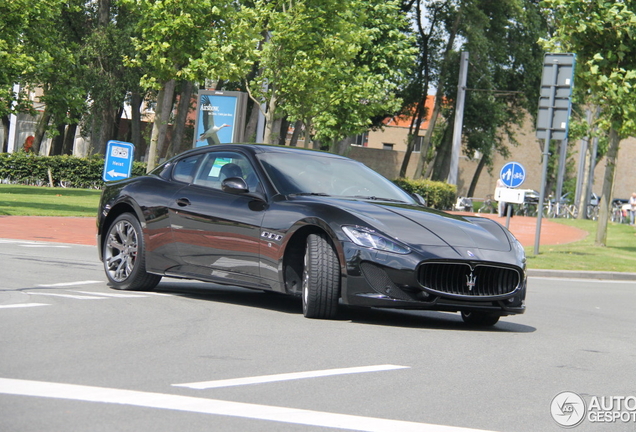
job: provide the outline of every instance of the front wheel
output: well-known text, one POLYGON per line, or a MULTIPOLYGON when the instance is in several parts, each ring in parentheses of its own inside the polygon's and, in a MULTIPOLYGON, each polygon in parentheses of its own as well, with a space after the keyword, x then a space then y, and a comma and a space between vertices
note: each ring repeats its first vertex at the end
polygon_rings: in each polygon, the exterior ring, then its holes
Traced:
POLYGON ((467 324, 474 326, 484 327, 488 326, 492 326, 496 324, 501 316, 495 314, 480 312, 468 312, 462 311, 461 314, 462 320, 467 324))
POLYGON ((302 295, 303 313, 306 318, 313 318, 330 319, 335 317, 337 313, 340 290, 340 275, 338 258, 326 235, 322 234, 310 234, 307 239, 305 254, 302 285, 302 295))
POLYGON ((128 290, 152 290, 159 282, 162 276, 147 273, 145 263, 145 250, 141 225, 134 215, 125 213, 116 218, 108 230, 103 247, 103 261, 105 272, 111 286, 117 289, 128 290))

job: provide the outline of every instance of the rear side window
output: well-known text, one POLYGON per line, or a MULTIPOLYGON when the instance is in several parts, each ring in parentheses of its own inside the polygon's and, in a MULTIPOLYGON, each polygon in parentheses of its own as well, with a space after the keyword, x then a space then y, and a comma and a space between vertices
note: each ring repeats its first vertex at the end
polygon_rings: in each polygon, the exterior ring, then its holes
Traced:
POLYGON ((173 179, 180 182, 188 183, 192 183, 199 161, 202 159, 203 155, 195 155, 178 161, 174 168, 173 175, 173 179))

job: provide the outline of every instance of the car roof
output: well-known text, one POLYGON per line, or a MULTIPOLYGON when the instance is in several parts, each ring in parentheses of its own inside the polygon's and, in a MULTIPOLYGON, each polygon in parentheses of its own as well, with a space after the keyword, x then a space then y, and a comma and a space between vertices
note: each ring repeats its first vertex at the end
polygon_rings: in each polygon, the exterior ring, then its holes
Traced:
POLYGON ((260 144, 246 143, 241 144, 237 143, 232 144, 224 144, 200 147, 188 150, 182 153, 180 156, 186 154, 211 151, 211 150, 224 151, 248 150, 253 154, 276 153, 299 154, 311 154, 342 159, 348 159, 346 157, 331 153, 319 150, 285 146, 260 144))

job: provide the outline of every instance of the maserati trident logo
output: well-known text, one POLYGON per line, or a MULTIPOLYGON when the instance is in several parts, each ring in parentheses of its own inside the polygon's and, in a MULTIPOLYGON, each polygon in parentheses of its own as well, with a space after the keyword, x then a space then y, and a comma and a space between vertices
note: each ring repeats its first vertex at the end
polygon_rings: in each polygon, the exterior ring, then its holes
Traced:
POLYGON ((467 280, 466 285, 468 287, 469 291, 472 291, 476 284, 476 278, 471 269, 471 273, 470 274, 466 276, 467 280))

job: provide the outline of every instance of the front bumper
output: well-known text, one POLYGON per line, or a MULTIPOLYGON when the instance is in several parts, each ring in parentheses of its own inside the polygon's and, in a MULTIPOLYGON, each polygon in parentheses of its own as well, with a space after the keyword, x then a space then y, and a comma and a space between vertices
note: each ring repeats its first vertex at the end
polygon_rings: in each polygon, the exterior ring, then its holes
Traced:
POLYGON ((428 256, 418 253, 403 255, 382 253, 348 244, 345 246, 346 270, 342 283, 342 299, 345 304, 368 307, 431 310, 451 312, 485 312, 503 316, 524 313, 527 278, 523 264, 515 262, 515 257, 510 253, 501 253, 498 260, 492 260, 495 256, 490 252, 489 260, 470 260, 462 259, 450 248, 438 248, 428 256), (504 269, 517 275, 508 289, 498 291, 477 289, 468 291, 466 287, 473 276, 473 268, 481 266, 504 269), (467 266, 471 269, 468 281, 464 275, 456 275, 450 274, 443 276, 449 280, 444 292, 425 286, 419 270, 423 264, 432 262, 459 266, 467 266))

